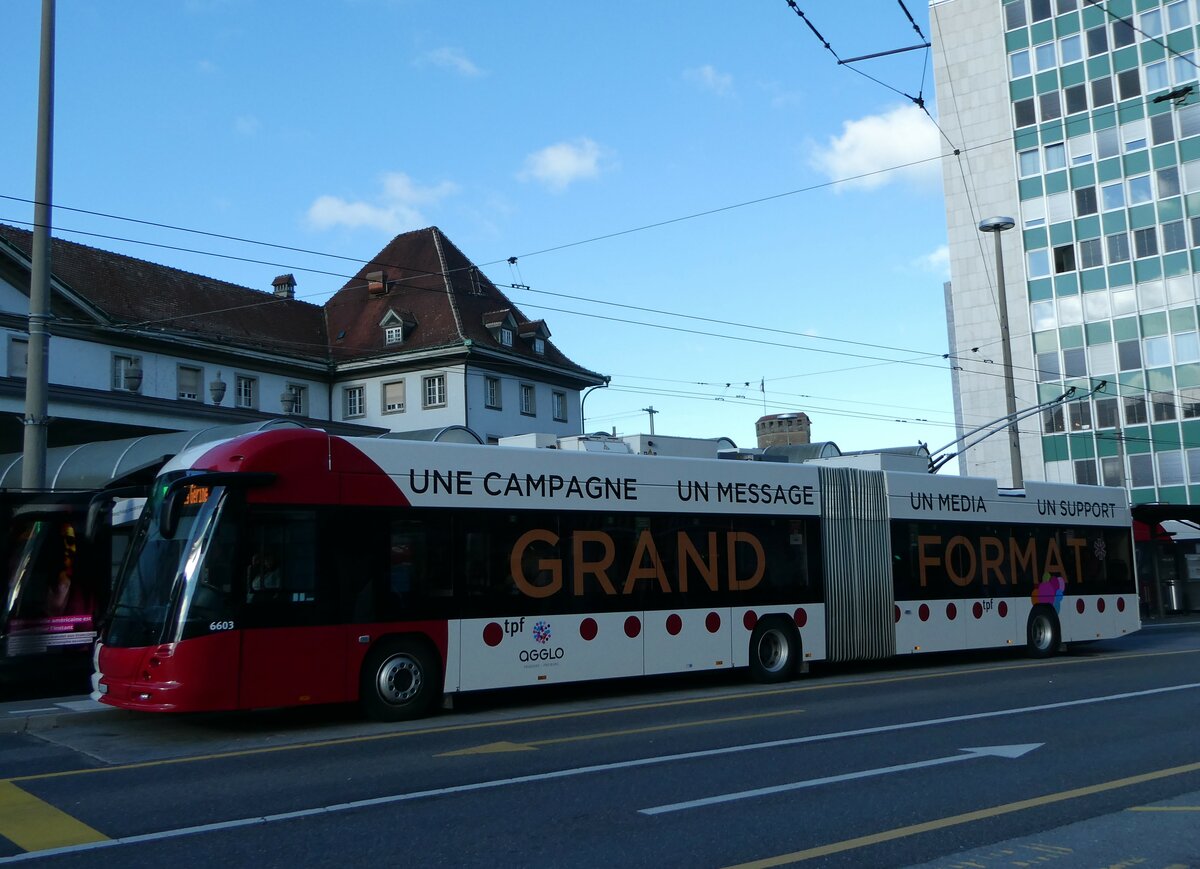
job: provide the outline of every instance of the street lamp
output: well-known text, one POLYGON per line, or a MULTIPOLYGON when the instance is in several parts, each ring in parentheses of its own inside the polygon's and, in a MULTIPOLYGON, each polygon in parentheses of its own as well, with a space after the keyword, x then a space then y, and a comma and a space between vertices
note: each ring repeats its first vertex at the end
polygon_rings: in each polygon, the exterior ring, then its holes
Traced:
POLYGON ((979 223, 980 231, 994 234, 999 313, 1003 359, 1003 368, 1007 414, 1011 421, 1009 427, 1009 444, 1012 484, 1013 488, 1023 488, 1023 473, 1017 424, 1015 417, 1017 413, 1013 375, 1011 347, 1001 241, 1001 232, 1014 228, 1015 222, 1012 217, 1001 216, 988 218, 979 223))

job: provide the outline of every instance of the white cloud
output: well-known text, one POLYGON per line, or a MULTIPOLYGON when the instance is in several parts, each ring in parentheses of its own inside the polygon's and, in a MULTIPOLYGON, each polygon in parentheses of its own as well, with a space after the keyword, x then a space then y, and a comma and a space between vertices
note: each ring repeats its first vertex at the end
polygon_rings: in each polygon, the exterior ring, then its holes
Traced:
POLYGON ((523 181, 537 181, 558 193, 577 180, 597 177, 601 170, 602 149, 597 143, 584 136, 572 142, 561 142, 542 149, 527 156, 523 168, 517 177, 523 181))
POLYGON ((686 80, 720 96, 724 96, 733 92, 733 80, 731 75, 719 72, 712 66, 707 64, 700 67, 686 70, 683 74, 686 80))
POLYGON ((320 195, 309 208, 307 218, 310 225, 318 230, 339 226, 354 228, 368 227, 394 234, 407 229, 423 226, 427 223, 420 207, 435 204, 458 191, 458 185, 448 181, 429 187, 419 187, 404 173, 396 172, 383 175, 382 191, 375 201, 350 201, 331 195, 320 195))
POLYGON ((464 52, 458 49, 447 47, 442 47, 426 53, 420 58, 419 62, 450 70, 466 77, 479 77, 485 73, 469 59, 464 52))
POLYGON ((911 264, 919 270, 939 275, 948 280, 950 276, 949 263, 949 253, 947 245, 942 245, 934 250, 919 257, 911 264))
POLYGON ((857 178, 846 185, 871 190, 896 180, 906 180, 923 186, 936 182, 940 175, 939 161, 935 159, 940 153, 938 130, 933 122, 916 106, 902 106, 885 113, 845 122, 841 136, 831 137, 825 147, 814 148, 812 159, 813 166, 832 179, 857 178), (906 167, 884 172, 900 166, 906 167))

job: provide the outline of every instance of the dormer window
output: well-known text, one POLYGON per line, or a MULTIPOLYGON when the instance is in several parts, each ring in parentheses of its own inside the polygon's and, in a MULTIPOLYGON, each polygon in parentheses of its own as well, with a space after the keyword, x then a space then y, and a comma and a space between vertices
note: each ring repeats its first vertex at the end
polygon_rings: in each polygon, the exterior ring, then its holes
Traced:
POLYGON ((513 342, 513 333, 511 329, 505 328, 501 328, 499 331, 499 340, 502 346, 507 347, 511 347, 513 342))
POLYGON ((379 323, 379 327, 384 331, 384 343, 388 346, 393 346, 401 344, 410 336, 417 325, 416 321, 411 312, 389 309, 379 323))
POLYGON ((540 355, 544 355, 545 351, 545 344, 543 339, 539 338, 535 338, 533 342, 533 349, 536 354, 540 355))

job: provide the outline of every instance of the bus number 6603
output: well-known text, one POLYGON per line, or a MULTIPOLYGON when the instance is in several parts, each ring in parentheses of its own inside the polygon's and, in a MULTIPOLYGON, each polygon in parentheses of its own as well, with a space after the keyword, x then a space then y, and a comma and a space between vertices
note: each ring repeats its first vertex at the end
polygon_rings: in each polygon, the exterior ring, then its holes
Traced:
POLYGON ((215 621, 210 623, 209 627, 210 631, 219 631, 232 630, 235 626, 233 621, 215 621))

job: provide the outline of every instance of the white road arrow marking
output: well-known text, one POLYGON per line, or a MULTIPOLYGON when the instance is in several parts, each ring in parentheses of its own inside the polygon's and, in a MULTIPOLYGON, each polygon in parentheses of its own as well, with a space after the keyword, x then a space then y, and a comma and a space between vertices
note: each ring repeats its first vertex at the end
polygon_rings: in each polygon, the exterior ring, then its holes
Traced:
POLYGON ((1040 747, 1043 743, 1028 744, 975 747, 960 749, 960 754, 940 758, 813 779, 709 797, 639 810, 641 814, 655 815, 814 787, 822 785, 878 776, 941 765, 989 756, 1016 759, 1040 747))

